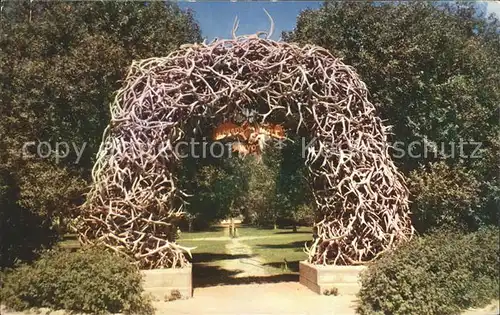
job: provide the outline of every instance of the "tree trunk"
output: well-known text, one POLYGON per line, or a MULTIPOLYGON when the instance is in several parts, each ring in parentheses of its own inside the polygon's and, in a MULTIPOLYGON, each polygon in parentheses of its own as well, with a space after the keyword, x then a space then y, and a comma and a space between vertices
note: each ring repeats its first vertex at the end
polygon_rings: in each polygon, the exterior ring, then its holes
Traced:
POLYGON ((188 223, 188 232, 192 232, 192 222, 191 219, 188 223))
POLYGON ((64 215, 59 215, 58 231, 60 235, 63 235, 67 233, 66 224, 65 220, 63 216, 64 215))
POLYGON ((230 224, 230 235, 231 237, 235 237, 235 229, 234 220, 232 216, 231 215, 230 224))
POLYGON ((295 223, 293 226, 293 232, 296 233, 297 233, 297 226, 295 223))

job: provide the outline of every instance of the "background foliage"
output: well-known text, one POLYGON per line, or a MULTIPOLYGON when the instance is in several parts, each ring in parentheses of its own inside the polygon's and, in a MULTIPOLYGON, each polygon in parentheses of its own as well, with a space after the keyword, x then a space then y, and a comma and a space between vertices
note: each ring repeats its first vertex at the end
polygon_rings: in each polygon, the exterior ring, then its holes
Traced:
MULTIPOLYGON (((304 11, 299 16, 295 30, 282 35, 287 41, 316 44, 324 47, 354 67, 368 87, 372 95, 372 100, 378 107, 381 115, 394 130, 390 141, 400 150, 404 147, 406 154, 396 160, 399 167, 412 177, 413 202, 412 210, 420 231, 424 232, 447 221, 458 219, 465 228, 473 230, 482 225, 497 224, 499 220, 499 146, 498 139, 500 135, 500 24, 497 16, 483 16, 476 4, 463 2, 439 4, 427 2, 409 2, 404 4, 361 2, 352 3, 326 2, 321 9, 304 11), (464 152, 460 152, 460 141, 481 142, 481 158, 470 158, 477 145, 462 144, 464 152), (407 148, 414 141, 418 142, 410 156, 407 148), (454 191, 440 195, 447 187, 454 191), (437 219, 444 214, 448 219, 437 219), (436 143, 438 147, 432 148, 432 143, 436 143), (431 191, 434 184, 437 191, 431 191)), ((394 156, 402 154, 394 149, 394 156)))
POLYGON ((247 223, 264 227, 311 225, 314 218, 311 191, 307 184, 307 172, 301 154, 300 140, 295 138, 296 142, 283 144, 281 149, 276 144, 270 143, 260 158, 250 155, 240 159, 235 152, 231 158, 218 159, 209 157, 204 159, 187 158, 183 161, 179 174, 182 189, 194 193, 188 200, 189 204, 186 209, 189 213, 196 215, 197 228, 204 228, 218 220, 232 216, 235 217, 241 215, 247 223))
POLYGON ((109 121, 108 105, 123 79, 132 60, 164 55, 185 43, 200 41, 200 30, 191 13, 182 11, 173 3, 152 2, 148 6, 140 2, 44 2, 10 1, 4 2, 1 20, 0 53, 0 144, 0 230, 2 241, 0 266, 10 266, 16 258, 24 259, 30 256, 31 248, 39 245, 36 238, 30 239, 32 244, 23 249, 18 245, 27 242, 30 235, 25 231, 35 229, 49 231, 58 218, 72 218, 74 206, 80 204, 90 177, 90 171, 105 127, 109 121), (56 141, 66 141, 72 149, 73 142, 79 149, 85 144, 81 159, 76 163, 77 158, 75 150, 71 150, 67 158, 57 161, 54 156, 44 159, 22 157, 21 152, 23 144, 29 141, 49 141, 54 149, 56 141))

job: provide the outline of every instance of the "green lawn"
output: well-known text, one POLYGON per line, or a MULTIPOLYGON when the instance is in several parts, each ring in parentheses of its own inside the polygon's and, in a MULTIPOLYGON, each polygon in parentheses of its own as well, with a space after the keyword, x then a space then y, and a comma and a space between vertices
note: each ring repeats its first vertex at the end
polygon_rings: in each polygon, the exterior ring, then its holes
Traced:
MULTIPOLYGON (((265 261, 265 265, 271 274, 298 273, 298 269, 299 261, 305 260, 307 256, 304 252, 304 246, 306 242, 310 242, 312 238, 311 228, 301 227, 296 234, 290 229, 264 229, 252 227, 241 226, 238 230, 238 234, 241 239, 240 242, 250 246, 254 255, 265 261), (254 239, 243 239, 252 236, 257 237, 254 239), (287 262, 285 269, 285 258, 287 262)), ((220 261, 224 259, 231 259, 231 257, 225 253, 225 246, 230 239, 210 240, 191 240, 198 238, 215 238, 224 236, 224 230, 216 230, 207 232, 182 233, 179 243, 182 245, 191 247, 196 246, 198 247, 192 251, 195 263, 209 263, 213 266, 218 266, 220 261)))
MULTIPOLYGON (((251 247, 253 255, 258 256, 271 276, 267 281, 282 280, 290 281, 291 277, 297 277, 299 261, 305 260, 307 256, 303 251, 305 242, 311 241, 312 237, 311 228, 301 227, 296 234, 290 229, 266 229, 244 226, 240 226, 238 230, 239 242, 251 247), (287 262, 287 268, 285 268, 285 258, 287 262)), ((225 284, 237 284, 247 280, 233 278, 239 272, 232 270, 225 270, 223 260, 238 259, 242 258, 233 256, 226 252, 226 245, 232 241, 222 227, 215 227, 208 231, 187 233, 182 232, 178 243, 183 246, 196 248, 191 251, 193 258, 188 259, 193 262, 193 280, 197 286, 225 284)), ((69 250, 76 250, 79 246, 78 241, 73 237, 68 237, 58 245, 69 250)))
POLYGON ((197 247, 190 251, 194 254, 208 253, 217 254, 225 254, 225 245, 228 241, 195 241, 187 239, 182 239, 177 242, 181 245, 187 247, 197 247))
POLYGON ((185 231, 181 231, 181 235, 180 240, 190 239, 199 238, 207 238, 224 237, 225 235, 224 228, 222 227, 213 227, 208 231, 197 231, 189 233, 190 232, 185 231))
POLYGON ((225 268, 223 260, 241 259, 241 257, 231 255, 226 252, 226 245, 232 241, 223 230, 215 230, 207 232, 182 233, 178 243, 184 246, 198 247, 192 251, 193 257, 193 284, 198 287, 226 284, 234 284, 282 281, 298 281, 299 261, 305 260, 307 256, 303 250, 305 242, 312 240, 311 228, 300 228, 296 234, 290 229, 264 229, 242 226, 238 229, 239 238, 237 239, 240 243, 250 246, 252 251, 252 257, 257 255, 270 275, 265 277, 234 278, 238 271, 225 268), (287 259, 287 269, 284 265, 284 259, 287 259), (205 241, 201 238, 211 238, 205 241), (252 240, 252 236, 257 237, 252 240))

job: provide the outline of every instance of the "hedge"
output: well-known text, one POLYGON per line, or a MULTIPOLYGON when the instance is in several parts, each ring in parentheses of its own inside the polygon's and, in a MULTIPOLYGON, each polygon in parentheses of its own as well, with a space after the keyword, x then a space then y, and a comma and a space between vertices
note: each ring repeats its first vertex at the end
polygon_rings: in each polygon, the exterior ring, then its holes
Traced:
POLYGON ((393 251, 384 255, 378 260, 369 266, 361 275, 361 281, 362 287, 358 295, 360 299, 360 304, 357 310, 360 314, 370 315, 381 314, 420 314, 437 315, 458 314, 464 309, 483 306, 493 299, 498 299, 499 287, 499 233, 498 228, 490 228, 466 235, 455 232, 437 232, 424 237, 417 238, 393 251))

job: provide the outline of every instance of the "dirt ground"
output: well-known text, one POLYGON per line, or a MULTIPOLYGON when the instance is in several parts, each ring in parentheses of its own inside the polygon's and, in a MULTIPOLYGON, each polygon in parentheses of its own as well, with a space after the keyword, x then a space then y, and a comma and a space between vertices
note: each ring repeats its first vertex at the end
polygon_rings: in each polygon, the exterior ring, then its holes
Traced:
MULTIPOLYGON (((318 315, 354 315, 357 301, 355 296, 319 296, 296 282, 279 282, 281 283, 257 284, 211 287, 195 289, 192 299, 167 302, 156 302, 157 314, 168 315, 174 314, 199 315, 203 314, 212 315, 318 315)), ((497 301, 484 308, 466 311, 461 315, 496 315, 500 313, 497 301)))
POLYGON ((226 315, 230 314, 247 315, 262 315, 266 314, 287 315, 302 315, 309 314, 313 315, 355 314, 355 296, 319 296, 296 282, 281 282, 277 283, 220 286, 195 289, 193 299, 168 302, 156 302, 157 314, 193 314, 226 315))

